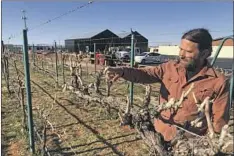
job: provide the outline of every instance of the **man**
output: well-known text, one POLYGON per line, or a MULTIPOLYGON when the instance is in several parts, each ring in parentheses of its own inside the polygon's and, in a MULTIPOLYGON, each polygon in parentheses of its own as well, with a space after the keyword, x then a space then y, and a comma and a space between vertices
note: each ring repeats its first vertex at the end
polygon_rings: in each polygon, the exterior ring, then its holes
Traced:
MULTIPOLYGON (((181 39, 179 55, 179 61, 169 61, 158 66, 154 67, 148 67, 137 69, 138 68, 120 67, 116 68, 112 67, 107 68, 105 72, 112 81, 116 81, 120 77, 126 80, 136 83, 143 83, 147 84, 159 82, 161 83, 160 94, 160 103, 166 102, 171 98, 179 99, 183 91, 187 91, 191 84, 194 83, 194 89, 191 91, 194 92, 198 102, 202 102, 207 96, 214 100, 211 109, 211 117, 215 132, 220 133, 222 128, 229 121, 228 104, 229 87, 227 78, 213 69, 210 65, 207 59, 212 54, 212 37, 207 29, 199 28, 188 31, 184 34, 181 39)), ((207 131, 207 127, 206 120, 204 119, 200 128, 189 126, 186 127, 187 123, 199 117, 191 114, 198 110, 193 95, 189 94, 187 98, 183 101, 182 106, 176 113, 171 110, 163 111, 158 118, 154 120, 154 124, 155 130, 161 134, 165 141, 170 141, 175 138, 178 131, 173 124, 180 125, 193 132, 202 135, 207 131)))

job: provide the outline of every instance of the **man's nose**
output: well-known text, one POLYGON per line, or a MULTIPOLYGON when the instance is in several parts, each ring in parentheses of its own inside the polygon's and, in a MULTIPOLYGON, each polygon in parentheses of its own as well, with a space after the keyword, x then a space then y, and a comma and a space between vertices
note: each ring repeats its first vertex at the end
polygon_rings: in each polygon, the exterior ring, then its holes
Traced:
POLYGON ((181 58, 185 58, 185 53, 182 49, 179 54, 180 59, 181 58))

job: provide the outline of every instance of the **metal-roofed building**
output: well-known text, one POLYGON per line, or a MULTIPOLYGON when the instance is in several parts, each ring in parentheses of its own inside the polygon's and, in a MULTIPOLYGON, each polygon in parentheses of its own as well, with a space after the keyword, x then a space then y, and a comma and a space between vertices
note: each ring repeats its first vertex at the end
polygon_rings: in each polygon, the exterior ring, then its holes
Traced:
MULTIPOLYGON (((148 39, 146 38, 136 31, 133 31, 134 36, 135 40, 135 47, 139 47, 141 50, 142 51, 147 51, 148 49, 148 39)), ((119 36, 120 40, 120 45, 123 46, 131 46, 131 32, 126 32, 117 34, 119 36)))
POLYGON ((93 51, 94 49, 94 43, 96 43, 96 50, 104 51, 107 47, 108 49, 107 45, 118 42, 118 36, 109 30, 107 29, 101 32, 97 32, 89 33, 82 35, 78 37, 72 37, 72 39, 69 39, 65 40, 65 48, 67 48, 69 52, 70 51, 76 52, 80 50, 81 51, 93 51))
MULTIPOLYGON (((88 51, 93 51, 94 49, 94 43, 96 43, 96 50, 104 51, 109 49, 109 47, 117 47, 121 46, 125 47, 127 46, 131 46, 131 32, 127 32, 121 33, 117 35, 111 31, 107 29, 106 30, 99 32, 88 33, 75 37, 77 36, 74 36, 69 39, 65 40, 65 48, 68 49, 69 52, 88 51)), ((141 47, 139 48, 143 51, 147 51, 148 47, 148 39, 147 39, 139 33, 136 31, 134 31, 135 38, 137 42, 136 45, 136 47, 141 47)))

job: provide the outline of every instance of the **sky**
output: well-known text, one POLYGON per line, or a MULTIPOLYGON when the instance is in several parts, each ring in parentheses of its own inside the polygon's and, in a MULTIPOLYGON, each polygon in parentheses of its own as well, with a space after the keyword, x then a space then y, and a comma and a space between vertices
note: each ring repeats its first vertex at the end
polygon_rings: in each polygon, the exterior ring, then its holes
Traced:
POLYGON ((2 39, 5 43, 16 44, 23 44, 23 38, 21 33, 24 27, 24 23, 22 19, 22 9, 26 10, 28 33, 28 44, 51 44, 55 41, 59 44, 64 45, 64 40, 75 36, 79 37, 86 33, 102 31, 108 29, 117 34, 123 32, 129 32, 131 28, 135 31, 137 31, 148 39, 150 46, 165 44, 179 44, 182 34, 190 29, 201 27, 209 29, 213 38, 217 38, 234 34, 233 33, 233 2, 222 2, 218 1, 208 2, 192 2, 180 1, 176 2, 144 1, 128 1, 130 2, 118 1, 111 2, 103 1, 95 1, 91 4, 58 19, 37 27, 39 25, 62 14, 85 4, 88 2, 82 1, 42 1, 38 2, 22 1, 2 1, 2 39), (8 39, 11 35, 15 36, 9 40, 8 39))

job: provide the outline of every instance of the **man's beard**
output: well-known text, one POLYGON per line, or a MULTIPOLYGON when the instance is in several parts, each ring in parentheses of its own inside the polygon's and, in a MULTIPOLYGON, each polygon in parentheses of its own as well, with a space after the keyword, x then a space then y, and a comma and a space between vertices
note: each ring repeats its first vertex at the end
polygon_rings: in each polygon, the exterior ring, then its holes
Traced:
MULTIPOLYGON (((191 72, 195 71, 197 66, 196 65, 197 60, 192 60, 188 61, 189 62, 185 65, 185 69, 188 71, 193 71, 191 72)), ((184 59, 179 58, 178 60, 179 62, 184 59)), ((184 61, 186 61, 185 59, 184 61)))
POLYGON ((186 71, 193 71, 193 73, 196 69, 196 60, 190 60, 188 64, 187 64, 185 68, 188 70, 186 71))

